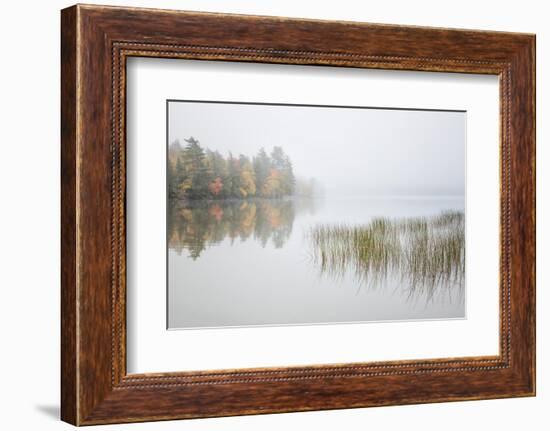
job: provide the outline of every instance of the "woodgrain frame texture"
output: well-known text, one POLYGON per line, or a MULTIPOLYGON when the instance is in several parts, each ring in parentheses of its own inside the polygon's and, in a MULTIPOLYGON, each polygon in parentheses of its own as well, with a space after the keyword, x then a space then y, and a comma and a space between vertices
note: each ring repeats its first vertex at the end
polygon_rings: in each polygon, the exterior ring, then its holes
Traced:
POLYGON ((62 10, 61 41, 61 141, 62 237, 61 416, 64 421, 79 425, 375 406, 525 396, 535 395, 535 35, 416 27, 127 8, 78 5, 62 10), (501 214, 500 225, 500 354, 496 356, 276 368, 128 375, 126 371, 125 330, 125 150, 126 59, 131 56, 387 69, 492 74, 500 77, 501 214))

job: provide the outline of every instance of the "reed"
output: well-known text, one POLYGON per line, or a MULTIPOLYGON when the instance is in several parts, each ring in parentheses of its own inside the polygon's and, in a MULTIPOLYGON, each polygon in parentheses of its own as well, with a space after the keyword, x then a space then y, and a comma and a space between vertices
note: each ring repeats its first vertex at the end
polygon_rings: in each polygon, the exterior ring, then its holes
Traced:
POLYGON ((436 216, 399 219, 381 218, 373 219, 369 224, 352 226, 342 224, 336 225, 318 225, 311 228, 307 234, 314 263, 318 265, 321 273, 337 278, 343 277, 351 272, 363 284, 375 289, 383 285, 388 277, 397 277, 401 284, 406 286, 410 296, 423 293, 430 299, 436 292, 457 287, 463 289, 465 268, 465 238, 464 213, 455 211, 446 211, 436 216))

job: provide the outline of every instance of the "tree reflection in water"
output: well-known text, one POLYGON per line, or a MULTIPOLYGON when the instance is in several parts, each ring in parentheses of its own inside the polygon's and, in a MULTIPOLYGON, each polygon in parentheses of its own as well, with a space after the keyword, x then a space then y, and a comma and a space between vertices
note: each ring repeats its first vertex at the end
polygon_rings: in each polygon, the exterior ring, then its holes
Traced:
POLYGON ((289 238, 292 232, 293 224, 296 213, 300 211, 314 211, 313 199, 288 199, 261 199, 209 201, 205 200, 187 201, 169 200, 168 215, 168 240, 169 248, 181 254, 183 250, 189 251, 189 256, 195 261, 208 246, 219 244, 228 237, 232 242, 253 239, 259 242, 264 247, 270 242, 276 248, 281 248, 289 238))

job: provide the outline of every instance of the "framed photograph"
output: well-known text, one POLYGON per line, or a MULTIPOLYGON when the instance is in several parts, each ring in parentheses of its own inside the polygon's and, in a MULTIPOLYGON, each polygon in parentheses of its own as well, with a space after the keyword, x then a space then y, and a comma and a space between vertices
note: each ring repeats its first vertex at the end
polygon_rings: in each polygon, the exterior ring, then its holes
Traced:
POLYGON ((168 162, 167 167, 168 329, 218 328, 466 318, 465 277, 465 112, 345 106, 277 104, 168 100, 168 162))
POLYGON ((527 396, 535 395, 535 36, 528 34, 430 28, 81 5, 62 10, 62 152, 62 385, 61 419, 76 425, 84 425, 527 396))

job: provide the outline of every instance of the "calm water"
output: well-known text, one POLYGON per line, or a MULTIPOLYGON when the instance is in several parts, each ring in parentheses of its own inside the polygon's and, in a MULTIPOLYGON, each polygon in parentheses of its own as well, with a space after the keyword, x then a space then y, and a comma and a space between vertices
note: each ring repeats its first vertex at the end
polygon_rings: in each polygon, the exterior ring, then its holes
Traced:
POLYGON ((183 328, 334 323, 396 320, 464 318, 465 314, 464 261, 464 198, 435 198, 343 198, 194 202, 188 206, 174 201, 169 204, 168 231, 168 324, 171 329, 183 328))

